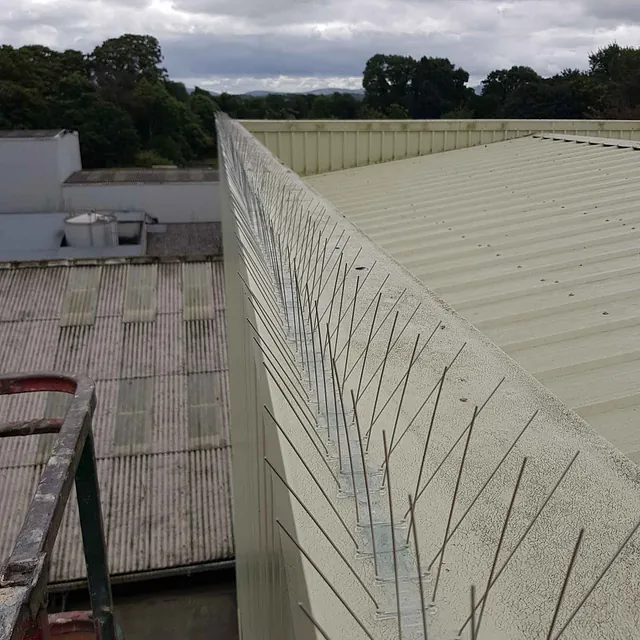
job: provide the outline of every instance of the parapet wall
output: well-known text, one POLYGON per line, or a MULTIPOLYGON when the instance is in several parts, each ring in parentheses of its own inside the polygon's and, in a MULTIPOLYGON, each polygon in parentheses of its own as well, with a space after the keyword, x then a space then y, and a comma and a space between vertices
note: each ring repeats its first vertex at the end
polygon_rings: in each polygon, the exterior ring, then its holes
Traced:
POLYGON ((521 137, 538 132, 546 132, 640 141, 640 121, 601 120, 450 120, 308 121, 304 120, 294 121, 245 120, 241 123, 280 160, 298 174, 304 176, 426 155, 521 137))
POLYGON ((472 628, 491 640, 625 639, 639 636, 640 552, 637 535, 640 513, 640 482, 637 468, 490 341, 397 264, 268 152, 247 130, 222 115, 218 121, 222 177, 237 573, 238 605, 242 638, 386 640, 474 638, 472 628))

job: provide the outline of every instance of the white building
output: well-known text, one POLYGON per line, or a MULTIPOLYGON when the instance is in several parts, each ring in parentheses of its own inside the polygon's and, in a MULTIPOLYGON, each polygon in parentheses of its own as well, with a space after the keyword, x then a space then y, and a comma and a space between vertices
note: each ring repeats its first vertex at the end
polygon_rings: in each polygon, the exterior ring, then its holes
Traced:
POLYGON ((56 211, 62 211, 64 207, 62 192, 62 183, 73 173, 82 169, 78 133, 66 130, 49 130, 33 131, 0 131, 0 213, 22 213, 56 211))
POLYGON ((173 168, 82 170, 78 133, 66 130, 45 130, 41 131, 0 131, 0 214, 64 212, 74 213, 95 210, 110 212, 142 212, 162 223, 218 222, 220 218, 218 199, 218 171, 204 169, 177 169, 173 168))

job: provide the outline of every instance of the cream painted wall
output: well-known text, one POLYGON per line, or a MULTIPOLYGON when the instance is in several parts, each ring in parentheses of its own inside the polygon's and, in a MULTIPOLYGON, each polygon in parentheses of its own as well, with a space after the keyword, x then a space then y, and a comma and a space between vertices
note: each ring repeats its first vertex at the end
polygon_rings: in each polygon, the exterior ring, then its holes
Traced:
POLYGON ((246 120, 241 123, 280 160, 301 176, 322 173, 442 152, 521 137, 537 132, 552 132, 623 139, 640 140, 640 121, 592 120, 451 120, 317 121, 286 121, 246 120))

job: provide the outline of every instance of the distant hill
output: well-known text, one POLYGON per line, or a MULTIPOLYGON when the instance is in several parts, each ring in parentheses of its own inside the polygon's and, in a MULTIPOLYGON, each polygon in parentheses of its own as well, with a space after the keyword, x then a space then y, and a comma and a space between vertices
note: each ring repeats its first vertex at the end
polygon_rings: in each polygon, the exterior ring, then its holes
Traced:
POLYGON ((352 89, 330 88, 323 88, 305 92, 299 92, 302 93, 306 93, 312 95, 331 95, 335 93, 339 93, 351 95, 358 97, 364 97, 364 93, 365 93, 363 89, 352 89))
MULTIPOLYGON (((362 98, 365 94, 363 89, 326 88, 315 89, 315 90, 295 92, 284 92, 261 90, 256 90, 247 92, 240 94, 231 94, 243 97, 264 97, 268 95, 309 95, 324 96, 336 93, 351 95, 357 98, 362 98)), ((210 94, 215 97, 220 95, 221 92, 209 91, 210 94)), ((187 91, 191 93, 195 90, 188 86, 187 91)))
POLYGON ((364 97, 364 89, 321 88, 315 90, 295 92, 283 92, 259 90, 252 91, 241 94, 244 97, 264 97, 268 95, 315 95, 319 96, 326 95, 330 95, 337 93, 352 95, 356 97, 364 97))

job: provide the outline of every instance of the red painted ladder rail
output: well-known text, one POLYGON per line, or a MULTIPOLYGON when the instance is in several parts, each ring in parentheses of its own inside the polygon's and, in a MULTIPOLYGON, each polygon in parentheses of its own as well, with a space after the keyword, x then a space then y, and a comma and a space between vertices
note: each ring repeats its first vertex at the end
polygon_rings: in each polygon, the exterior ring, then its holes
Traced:
POLYGON ((120 640, 114 618, 92 430, 92 420, 96 402, 94 382, 87 377, 42 373, 0 375, 0 395, 39 392, 64 392, 73 396, 65 417, 60 419, 42 419, 23 422, 0 423, 0 437, 21 437, 40 434, 57 434, 50 457, 42 472, 36 491, 32 498, 12 552, 0 574, 0 640, 46 640, 55 637, 108 640, 120 640), (75 482, 92 612, 76 612, 47 615, 49 573, 51 557, 63 514, 74 482, 75 482))

